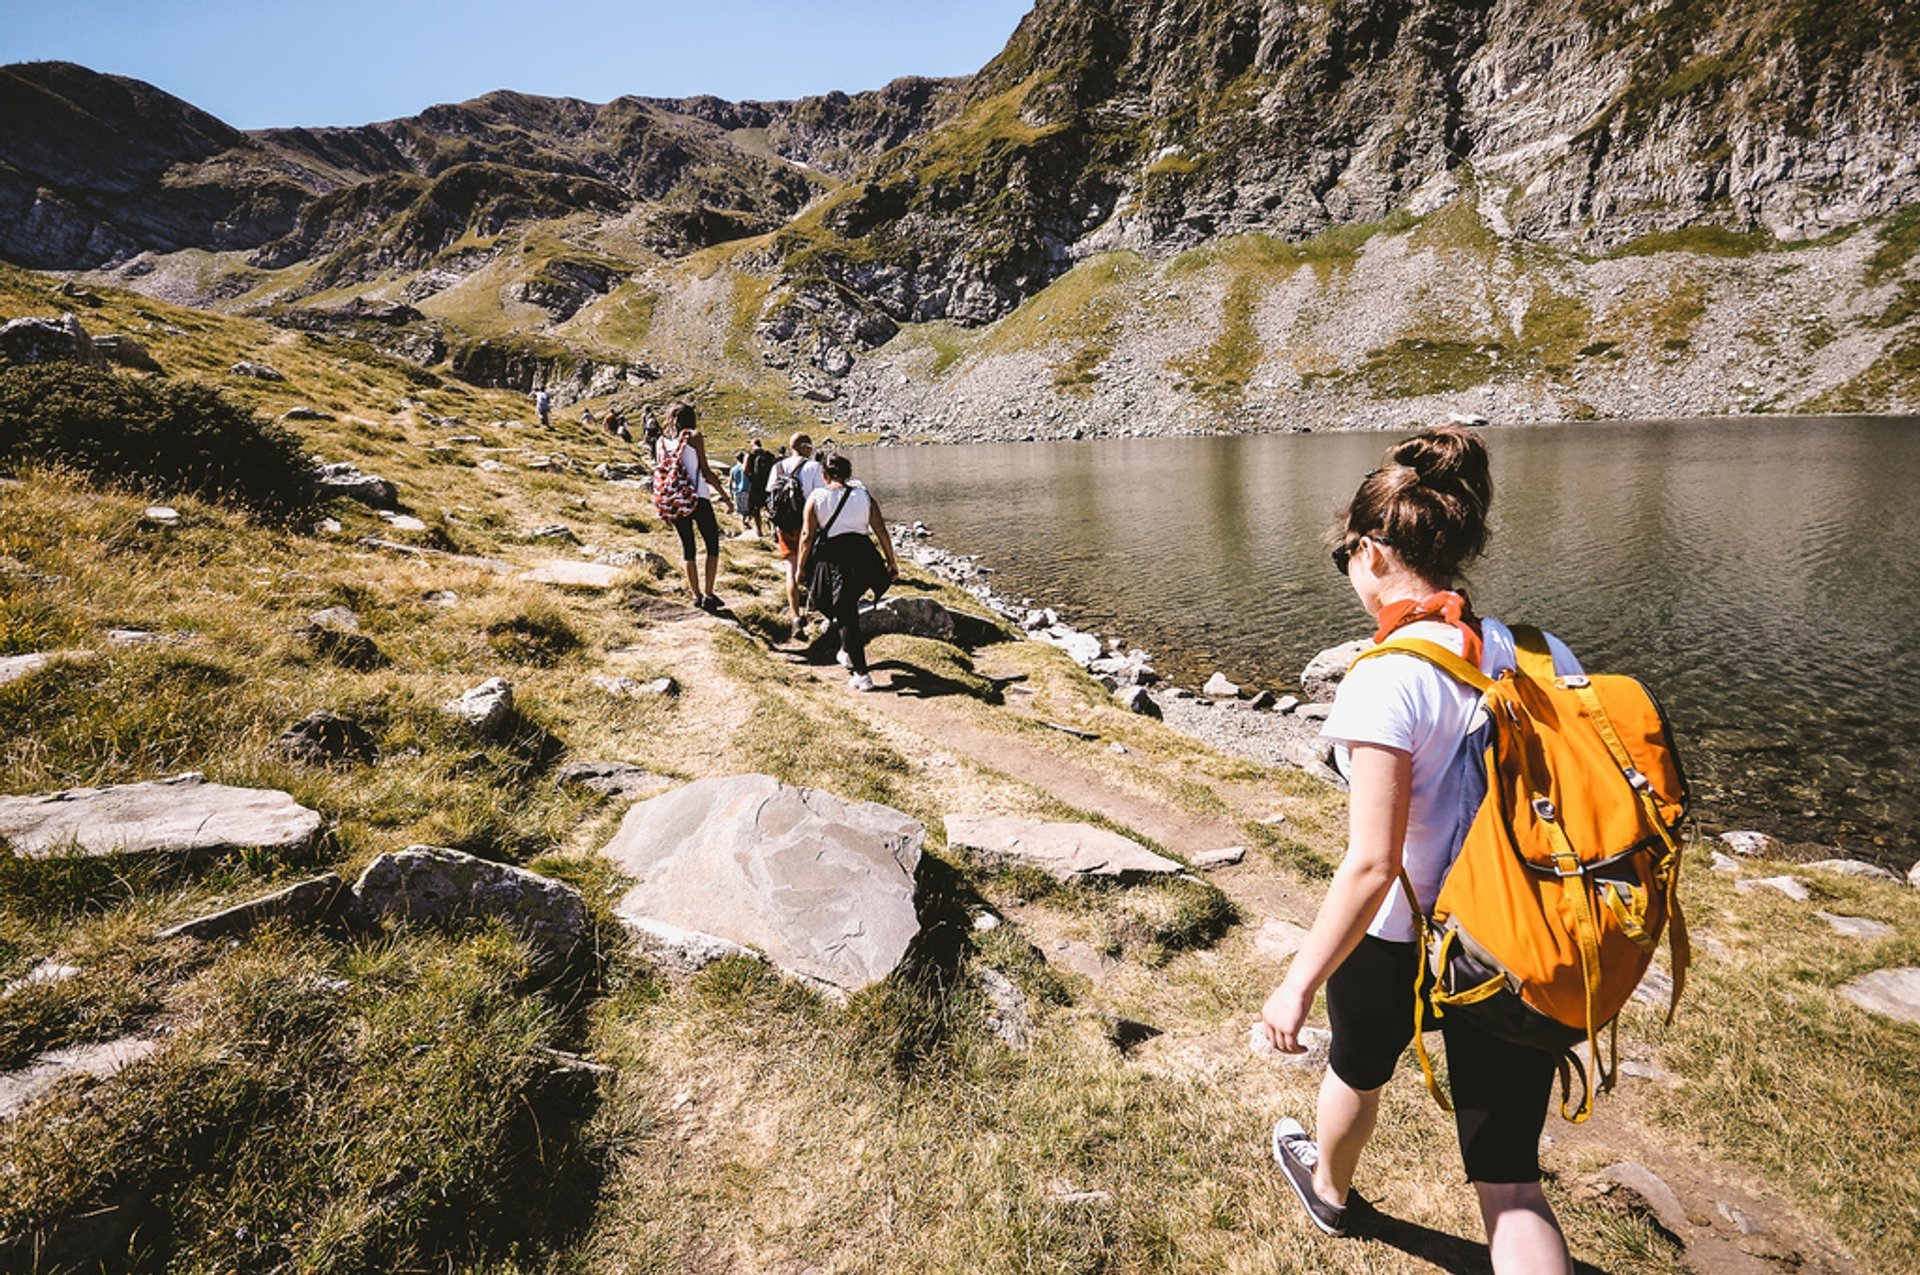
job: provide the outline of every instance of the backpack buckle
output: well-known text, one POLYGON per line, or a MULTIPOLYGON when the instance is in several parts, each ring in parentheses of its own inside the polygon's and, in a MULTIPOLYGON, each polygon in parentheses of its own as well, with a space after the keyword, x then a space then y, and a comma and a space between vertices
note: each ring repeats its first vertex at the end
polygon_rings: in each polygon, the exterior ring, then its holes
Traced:
POLYGON ((1556 678, 1556 685, 1562 689, 1582 689, 1590 686, 1590 681, 1586 676, 1577 674, 1556 678))
POLYGON ((1650 790, 1650 781, 1639 771, 1635 768, 1630 767, 1624 770, 1624 774, 1631 787, 1640 792, 1646 792, 1650 790))
POLYGON ((1557 808, 1551 800, 1545 797, 1536 797, 1530 804, 1536 816, 1544 822, 1551 823, 1557 819, 1557 808))

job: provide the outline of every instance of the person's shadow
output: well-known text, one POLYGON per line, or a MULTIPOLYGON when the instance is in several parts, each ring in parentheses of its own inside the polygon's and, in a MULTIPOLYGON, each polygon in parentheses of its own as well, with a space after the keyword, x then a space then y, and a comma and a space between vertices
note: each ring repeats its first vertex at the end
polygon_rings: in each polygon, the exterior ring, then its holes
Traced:
MULTIPOLYGON (((1368 1202, 1362 1200, 1359 1213, 1353 1220, 1351 1233, 1357 1237, 1381 1243, 1456 1275, 1491 1275, 1492 1268, 1485 1241, 1470 1240, 1383 1213, 1368 1202)), ((1577 1275, 1609 1275, 1603 1269, 1576 1259, 1573 1266, 1577 1275)))

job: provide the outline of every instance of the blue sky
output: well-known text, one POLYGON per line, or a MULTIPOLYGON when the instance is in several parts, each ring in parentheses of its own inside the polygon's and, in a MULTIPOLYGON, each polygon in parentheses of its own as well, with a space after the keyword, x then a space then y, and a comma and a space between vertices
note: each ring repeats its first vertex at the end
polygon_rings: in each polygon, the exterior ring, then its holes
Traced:
POLYGON ((358 124, 413 114, 433 103, 463 100, 497 88, 602 101, 624 94, 773 99, 874 88, 902 74, 951 75, 975 71, 999 51, 1033 0, 551 0, 324 0, 0 0, 0 63, 57 58, 148 81, 239 127, 358 124))

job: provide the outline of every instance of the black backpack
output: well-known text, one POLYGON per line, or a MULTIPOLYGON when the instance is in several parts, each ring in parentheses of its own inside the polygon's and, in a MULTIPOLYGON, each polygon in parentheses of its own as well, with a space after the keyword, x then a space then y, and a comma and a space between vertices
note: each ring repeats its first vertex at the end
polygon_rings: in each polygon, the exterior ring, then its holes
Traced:
POLYGON ((799 476, 807 464, 814 463, 809 459, 789 470, 777 470, 768 493, 767 509, 776 527, 787 532, 797 532, 804 523, 805 499, 799 476))

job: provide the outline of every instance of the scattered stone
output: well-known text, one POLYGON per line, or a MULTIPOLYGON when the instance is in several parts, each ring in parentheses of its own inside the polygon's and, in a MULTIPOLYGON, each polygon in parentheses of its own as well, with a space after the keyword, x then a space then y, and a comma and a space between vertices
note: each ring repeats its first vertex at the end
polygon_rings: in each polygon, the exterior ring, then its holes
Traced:
POLYGON ((566 763, 555 772, 556 781, 562 785, 575 785, 618 798, 643 798, 652 796, 673 785, 672 781, 629 763, 614 761, 578 761, 566 763))
POLYGON ((1302 1053, 1286 1053, 1275 1048, 1262 1023, 1254 1023, 1249 1031, 1249 1049, 1254 1056, 1274 1059, 1288 1066, 1300 1069, 1317 1071, 1324 1068, 1330 1053, 1331 1033, 1328 1029, 1310 1026, 1302 1028, 1296 1040, 1305 1047, 1302 1053))
POLYGON ((1294 711, 1294 715, 1303 720, 1312 721, 1324 721, 1329 717, 1333 707, 1331 703, 1325 702, 1313 702, 1298 706, 1294 711))
POLYGON ((394 531, 413 533, 423 533, 429 529, 427 523, 416 516, 392 511, 382 510, 377 513, 394 531))
POLYGON ((1899 883, 1900 877, 1889 869, 1866 861, 1843 858, 1812 861, 1804 866, 1810 869, 1824 871, 1855 878, 1899 883))
POLYGON ((357 632, 325 625, 311 623, 299 631, 315 654, 348 669, 366 671, 383 667, 390 663, 373 639, 357 632))
POLYGON ((657 923, 762 951, 776 967, 840 993, 857 991, 893 972, 920 929, 913 898, 925 827, 900 811, 872 803, 849 803, 822 791, 789 786, 762 774, 703 779, 630 808, 615 836, 600 850, 616 867, 641 881, 614 908, 629 923, 657 923))
POLYGON ((1046 630, 1033 634, 1040 640, 1056 646, 1084 668, 1104 657, 1104 650, 1098 636, 1081 632, 1062 624, 1055 624, 1046 630))
POLYGON ((316 626, 336 629, 349 632, 360 632, 360 618, 352 609, 342 606, 334 606, 312 613, 309 617, 310 623, 316 626))
POLYGON ((370 763, 377 760, 378 750, 372 735, 354 719, 329 710, 319 710, 290 726, 275 742, 275 750, 293 761, 319 765, 370 763))
POLYGON ((35 859, 72 855, 97 857, 121 854, 176 853, 252 848, 292 850, 306 847, 324 826, 321 814, 300 805, 286 792, 208 784, 200 773, 192 772, 157 781, 95 788, 78 788, 40 795, 0 798, 0 835, 18 856, 35 859))
POLYGON ((384 478, 364 473, 351 463, 339 462, 320 465, 317 470, 316 482, 323 496, 344 496, 376 509, 393 510, 397 502, 398 492, 394 484, 384 478))
POLYGON ((1091 742, 1099 740, 1099 733, 1087 731, 1077 727, 1046 719, 1039 719, 1040 725, 1083 741, 1091 742))
POLYGON ((1866 940, 1877 940, 1892 937, 1896 932, 1894 927, 1883 922, 1867 918, 1833 914, 1817 910, 1814 916, 1826 922, 1839 934, 1848 937, 1866 940))
POLYGON ((1031 1019, 1029 998, 1013 981, 999 971, 987 966, 980 966, 974 971, 988 1002, 986 1025, 991 1034, 1013 1049, 1023 1051, 1029 1049, 1031 1034, 1031 1019))
POLYGON ((162 635, 148 630, 126 629, 113 629, 108 631, 106 637, 109 645, 123 647, 155 645, 163 644, 165 640, 162 635))
POLYGON ((495 459, 488 458, 480 461, 476 468, 484 472, 507 472, 511 467, 495 459))
POLYGON ((1677 1243, 1689 1232, 1690 1223, 1685 1207, 1669 1185, 1645 1166, 1634 1162, 1620 1162, 1603 1169, 1601 1176, 1647 1213, 1677 1243))
POLYGON ((515 717, 514 693, 511 683, 503 678, 495 677, 465 692, 445 705, 446 711, 483 738, 495 738, 515 717))
POLYGON ((1279 698, 1272 706, 1273 710, 1276 714, 1287 714, 1293 712, 1302 702, 1298 696, 1288 695, 1279 698))
POLYGON ((1112 741, 1109 745, 1109 752, 1117 756, 1123 756, 1128 755, 1130 751, 1126 745, 1119 741, 1112 741))
POLYGON ((1129 712, 1158 720, 1163 718, 1163 713, 1159 705, 1143 685, 1122 686, 1116 694, 1119 704, 1129 712))
POLYGON ((307 406, 302 405, 290 408, 283 414, 281 419, 285 421, 331 421, 336 419, 332 414, 307 406))
POLYGON ((1320 652, 1308 663, 1301 676, 1302 695, 1310 702, 1330 702, 1353 660, 1372 645, 1371 639, 1353 640, 1320 652))
POLYGON ((91 658, 92 652, 78 650, 41 652, 9 656, 0 656, 0 686, 26 677, 62 660, 91 658))
POLYGON ((150 505, 143 510, 142 522, 148 525, 158 527, 173 527, 179 524, 181 516, 177 509, 162 505, 150 505))
POLYGON ((1242 863, 1246 854, 1246 848, 1242 846, 1232 846, 1210 851, 1202 852, 1193 857, 1193 866, 1203 870, 1213 870, 1242 863))
POLYGON ((77 977, 83 972, 80 968, 45 958, 37 964, 24 975, 8 983, 0 992, 1 999, 35 987, 57 985, 77 977))
POLYGON ((0 363, 31 364, 56 361, 76 362, 89 366, 99 366, 102 357, 94 341, 71 313, 59 319, 30 317, 17 318, 0 325, 0 363))
POLYGON ((337 519, 330 517, 323 517, 316 522, 313 529, 315 534, 324 535, 339 535, 343 529, 343 524, 337 519))
POLYGON ((1720 1216, 1730 1224, 1743 1236, 1751 1236, 1761 1233, 1764 1229, 1760 1223, 1745 1212, 1723 1201, 1716 1201, 1716 1210, 1720 1216))
POLYGON ((1807 885, 1797 878, 1785 875, 1771 877, 1750 879, 1737 882, 1735 888, 1743 893, 1750 893, 1765 889, 1771 889, 1797 902, 1807 901, 1810 897, 1810 891, 1807 885))
POLYGON ((1065 883, 1097 878, 1123 881, 1181 873, 1183 866, 1119 834, 1084 823, 1052 823, 1012 816, 951 814, 945 819, 949 846, 969 850, 987 861, 1034 867, 1065 883))
POLYGON ((1619 1062, 1619 1072, 1629 1077, 1664 1084, 1670 1080, 1670 1074, 1653 1062, 1636 1059, 1629 1059, 1619 1062))
POLYGON ((1713 872, 1725 875, 1738 875, 1740 869, 1738 861, 1732 857, 1716 850, 1711 852, 1711 858, 1710 865, 1713 872))
POLYGON ((261 362, 244 360, 234 364, 230 369, 230 374, 246 378, 275 382, 282 382, 286 379, 284 375, 270 365, 261 362))
POLYGON ((1909 869, 1906 878, 1909 885, 1915 888, 1920 888, 1920 861, 1916 861, 1909 869))
POLYGON ((1054 1178, 1049 1184, 1049 1196, 1053 1202, 1071 1204, 1110 1203, 1113 1197, 1110 1192, 1102 1190, 1082 1190, 1067 1178, 1054 1178))
POLYGON ((153 1038, 130 1036, 107 1042, 82 1045, 47 1052, 34 1059, 26 1068, 0 1076, 0 1120, 10 1120, 62 1081, 70 1077, 84 1075, 99 1080, 110 1078, 125 1068, 150 1056, 161 1043, 153 1038))
POLYGON ((1649 966, 1631 995, 1631 999, 1655 1009, 1664 1011, 1671 1005, 1674 986, 1671 976, 1665 969, 1657 966, 1649 966))
POLYGON ((382 854, 372 862, 354 886, 346 906, 349 919, 357 925, 373 925, 385 920, 414 923, 500 918, 512 925, 549 964, 565 964, 579 948, 590 923, 582 895, 572 887, 517 867, 491 862, 451 849, 415 845, 401 852, 382 854))
POLYGON ((1143 1022, 1100 1011, 1096 1013, 1103 1026, 1106 1038, 1124 1055, 1140 1044, 1165 1034, 1163 1030, 1143 1022))
POLYGON ((271 920, 286 920, 301 926, 317 924, 330 914, 345 887, 345 882, 336 874, 330 872, 225 909, 180 923, 159 932, 159 939, 188 938, 205 941, 243 934, 271 920))
POLYGON ((973 919, 971 927, 973 931, 981 933, 990 932, 1000 927, 1002 923, 1001 918, 992 912, 983 912, 973 919))
POLYGON ((622 574, 620 568, 607 564, 550 559, 521 574, 520 579, 530 583, 540 583, 558 587, 603 590, 613 588, 622 574))
POLYGON ((458 604, 460 599, 458 593, 451 590, 434 590, 423 595, 422 600, 428 604, 440 607, 452 607, 458 604))
POLYGON ((616 552, 605 555, 603 560, 609 565, 622 568, 640 568, 657 580, 674 571, 674 566, 663 556, 650 550, 616 552))
POLYGON ((1841 995, 1863 1009, 1908 1023, 1920 1023, 1920 968, 1903 967, 1876 971, 1853 979, 1839 989, 1841 995))
POLYGON ((1736 855, 1744 857, 1778 857, 1781 847, 1779 842, 1770 835, 1755 831, 1729 831, 1721 834, 1719 839, 1736 855))
POLYGON ((1211 698, 1220 699, 1236 699, 1240 692, 1240 687, 1226 678, 1224 674, 1216 671, 1202 687, 1202 693, 1211 698))
POLYGON ((1272 691, 1263 689, 1256 694, 1247 704, 1250 709, 1257 711, 1270 709, 1278 702, 1272 691))
POLYGON ((951 642, 955 633, 954 617, 948 609, 932 598, 920 596, 896 596, 887 597, 860 612, 860 629, 868 636, 899 634, 951 642))
POLYGON ((1270 919, 1264 923, 1254 938, 1255 954, 1264 960, 1275 963, 1285 962, 1297 952, 1307 936, 1308 932, 1305 927, 1291 921, 1280 919, 1270 919))
POLYGON ((526 533, 523 538, 529 541, 556 541, 574 544, 580 544, 579 537, 567 525, 555 523, 538 527, 526 533))

